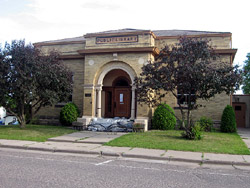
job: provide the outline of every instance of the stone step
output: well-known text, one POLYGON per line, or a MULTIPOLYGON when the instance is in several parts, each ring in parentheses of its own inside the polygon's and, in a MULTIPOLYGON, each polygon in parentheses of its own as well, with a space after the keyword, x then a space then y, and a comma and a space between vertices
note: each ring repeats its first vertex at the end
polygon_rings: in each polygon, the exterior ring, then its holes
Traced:
POLYGON ((72 123, 73 129, 78 130, 86 130, 87 129, 87 125, 86 125, 82 122, 76 121, 72 123))

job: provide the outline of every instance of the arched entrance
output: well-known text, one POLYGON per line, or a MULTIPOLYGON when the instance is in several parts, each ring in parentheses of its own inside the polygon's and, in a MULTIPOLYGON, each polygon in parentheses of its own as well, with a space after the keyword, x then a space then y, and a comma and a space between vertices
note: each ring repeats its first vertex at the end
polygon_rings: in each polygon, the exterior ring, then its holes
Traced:
MULTIPOLYGON (((135 90, 135 86, 133 86, 135 77, 136 77, 136 74, 133 68, 129 65, 123 62, 110 62, 106 64, 101 68, 99 74, 98 72, 96 76, 95 87, 95 95, 94 103, 95 109, 94 114, 98 117, 105 117, 106 114, 105 109, 108 105, 109 104, 109 108, 111 113, 108 115, 111 117, 115 117, 116 113, 114 113, 114 105, 118 104, 113 102, 115 102, 115 98, 114 98, 116 92, 116 100, 121 96, 121 98, 125 96, 130 96, 130 100, 127 101, 129 101, 130 109, 128 113, 127 117, 134 120, 136 116, 136 109, 135 90), (115 92, 113 93, 114 87, 115 88, 120 89, 124 89, 125 91, 125 87, 121 82, 125 83, 124 82, 124 81, 118 79, 119 77, 125 77, 129 86, 125 86, 130 88, 130 95, 127 95, 126 92, 121 95, 118 95, 119 91, 115 92), (105 105, 106 101, 106 97, 113 101, 109 103, 105 105), (112 93, 106 95, 106 92, 108 92, 108 87, 112 87, 113 89, 109 89, 112 93), (116 83, 114 79, 117 79, 116 83), (105 92, 104 90, 105 87, 105 92)), ((118 115, 121 117, 126 117, 124 116, 118 115)))
POLYGON ((103 102, 104 108, 103 106, 104 114, 104 118, 123 117, 130 118, 131 114, 131 80, 128 74, 124 71, 120 69, 115 69, 113 70, 112 70, 106 74, 103 80, 103 92, 104 90, 103 96, 104 100, 103 102))

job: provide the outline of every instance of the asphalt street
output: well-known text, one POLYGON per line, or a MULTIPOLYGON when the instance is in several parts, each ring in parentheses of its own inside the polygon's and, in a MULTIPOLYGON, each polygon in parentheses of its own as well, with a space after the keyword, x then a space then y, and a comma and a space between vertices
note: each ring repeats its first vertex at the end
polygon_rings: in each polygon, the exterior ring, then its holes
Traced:
POLYGON ((175 187, 216 187, 239 188, 243 187, 250 188, 250 172, 249 168, 233 166, 222 166, 200 165, 180 163, 173 165, 163 161, 137 160, 133 160, 114 158, 103 158, 95 156, 89 156, 65 154, 48 153, 42 152, 29 152, 21 150, 0 149, 0 188, 29 188, 34 187, 38 188, 49 187, 61 187, 89 187, 93 188, 100 187, 124 187, 128 188, 139 187, 150 187, 154 188, 175 187))

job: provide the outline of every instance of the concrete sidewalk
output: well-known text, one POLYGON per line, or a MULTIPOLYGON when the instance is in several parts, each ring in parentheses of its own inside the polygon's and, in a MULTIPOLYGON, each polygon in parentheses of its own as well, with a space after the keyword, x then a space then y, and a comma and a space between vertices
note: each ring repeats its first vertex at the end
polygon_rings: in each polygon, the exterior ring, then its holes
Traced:
POLYGON ((103 132, 85 131, 79 131, 81 132, 76 132, 69 134, 52 138, 49 138, 48 141, 61 142, 65 142, 82 143, 103 144, 121 136, 126 134, 128 133, 118 132, 103 132))
POLYGON ((237 131, 239 135, 240 135, 242 139, 245 143, 249 149, 250 151, 250 128, 238 128, 237 131))
POLYGON ((24 141, 10 140, 6 140, 0 139, 0 148, 11 148, 29 150, 35 150, 53 152, 71 153, 84 154, 90 154, 98 156, 108 156, 126 158, 150 159, 155 160, 171 161, 188 162, 202 164, 222 164, 233 165, 250 166, 250 155, 238 155, 220 154, 193 152, 174 151, 170 150, 166 151, 165 150, 149 149, 138 148, 120 147, 116 147, 104 146, 100 144, 72 142, 52 141, 42 142, 24 141))

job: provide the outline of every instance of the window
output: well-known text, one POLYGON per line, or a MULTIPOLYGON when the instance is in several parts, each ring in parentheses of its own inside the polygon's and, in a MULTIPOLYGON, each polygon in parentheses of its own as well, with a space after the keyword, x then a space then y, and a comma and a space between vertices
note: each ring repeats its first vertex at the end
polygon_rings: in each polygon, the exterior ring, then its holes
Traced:
MULTIPOLYGON (((73 89, 72 92, 69 96, 67 100, 68 101, 62 101, 56 104, 55 105, 56 108, 59 108, 64 107, 67 103, 72 102, 73 102, 73 89)), ((74 79, 74 75, 72 75, 72 86, 73 88, 74 79)))
POLYGON ((72 92, 69 96, 67 101, 63 101, 67 103, 69 102, 72 102, 73 100, 73 88, 74 84, 73 86, 74 80, 74 73, 71 78, 72 80, 72 92))
MULTIPOLYGON (((179 87, 177 90, 177 103, 181 105, 186 105, 188 104, 189 96, 188 91, 184 91, 186 90, 183 88, 180 89, 179 87)), ((195 97, 195 92, 192 88, 191 93, 190 100, 191 104, 195 104, 196 96, 195 97)))
POLYGON ((68 102, 72 102, 73 96, 72 98, 72 94, 71 93, 68 99, 68 102))
POLYGON ((241 111, 241 106, 235 106, 235 111, 241 111))

